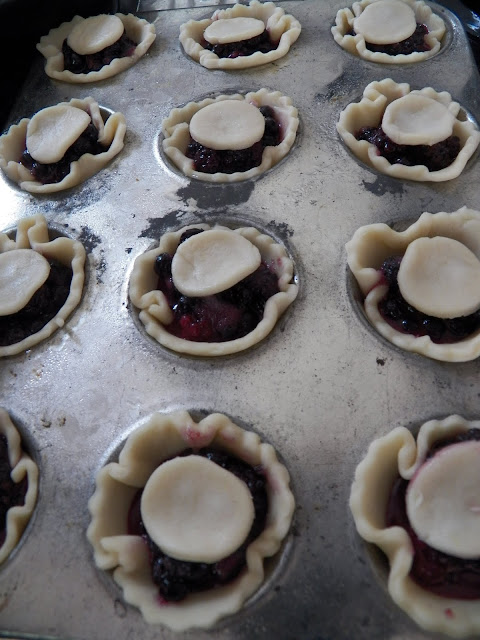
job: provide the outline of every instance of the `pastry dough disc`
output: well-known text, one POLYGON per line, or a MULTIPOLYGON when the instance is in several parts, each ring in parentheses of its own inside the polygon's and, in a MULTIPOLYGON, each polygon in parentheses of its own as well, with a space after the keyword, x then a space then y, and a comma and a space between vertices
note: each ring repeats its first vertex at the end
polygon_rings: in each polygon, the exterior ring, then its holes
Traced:
POLYGON ((35 293, 46 281, 50 272, 50 266, 47 260, 39 253, 30 249, 15 249, 0 254, 0 316, 6 316, 16 313, 25 307, 35 293))
POLYGON ((59 104, 41 110, 32 117, 27 126, 26 147, 33 159, 40 163, 49 164, 60 161, 69 147, 74 143, 85 130, 91 121, 89 114, 84 110, 64 104, 59 104))
POLYGON ((471 314, 480 308, 480 260, 463 244, 450 238, 437 236, 432 238, 426 237, 419 238, 410 243, 401 262, 398 274, 398 283, 401 294, 409 304, 425 314, 441 318, 455 318, 471 314))
POLYGON ((247 149, 260 140, 263 136, 265 128, 265 120, 259 109, 245 101, 237 100, 221 100, 205 107, 196 112, 190 122, 190 133, 193 139, 208 148, 218 150, 236 150, 247 149))
POLYGON ((470 441, 447 446, 421 467, 410 483, 406 495, 407 514, 411 525, 419 538, 435 549, 460 558, 480 558, 480 442, 470 441))
POLYGON ((97 53, 118 41, 121 37, 124 31, 124 26, 120 18, 114 15, 106 15, 101 15, 90 17, 76 25, 72 30, 67 39, 67 43, 78 55, 88 55, 97 53))
POLYGON ((252 273, 261 265, 261 255, 259 249, 252 243, 241 235, 230 230, 211 229, 193 236, 180 244, 175 252, 172 262, 172 276, 175 286, 182 294, 192 297, 201 297, 216 294, 233 286, 252 273))
POLYGON ((192 455, 184 457, 178 457, 161 464, 150 477, 144 489, 141 500, 141 517, 148 534, 164 553, 174 558, 185 561, 213 563, 227 557, 241 546, 250 531, 254 518, 253 500, 246 484, 230 472, 204 457, 192 455))
POLYGON ((203 35, 206 41, 212 44, 224 44, 242 41, 255 37, 263 33, 265 29, 265 25, 263 21, 255 18, 243 17, 237 17, 235 18, 215 20, 206 28, 203 35))
POLYGON ((400 0, 380 0, 365 7, 361 14, 354 19, 353 25, 354 31, 358 34, 362 35, 367 43, 383 45, 396 43, 404 40, 411 36, 415 31, 416 27, 416 21, 415 14, 412 8, 400 0))

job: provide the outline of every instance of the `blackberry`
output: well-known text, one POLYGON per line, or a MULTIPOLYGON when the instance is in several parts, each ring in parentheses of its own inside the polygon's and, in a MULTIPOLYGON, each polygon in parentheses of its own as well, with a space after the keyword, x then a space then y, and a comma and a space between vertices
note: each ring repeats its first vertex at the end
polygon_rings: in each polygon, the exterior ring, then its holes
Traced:
POLYGON ((212 44, 205 40, 202 41, 202 46, 216 54, 220 58, 236 58, 240 56, 248 56, 258 51, 262 53, 266 53, 277 48, 278 44, 273 42, 270 38, 267 29, 263 33, 248 39, 231 43, 219 44, 212 44))
POLYGON ((89 73, 91 71, 98 71, 104 66, 109 64, 114 59, 133 55, 137 43, 128 38, 124 30, 124 32, 120 39, 116 42, 102 50, 93 54, 83 55, 78 54, 70 47, 65 39, 62 45, 62 51, 64 59, 64 69, 70 71, 75 74, 89 73))
POLYGON ((179 245, 183 243, 186 240, 193 236, 203 232, 205 230, 196 228, 192 228, 183 232, 181 236, 179 241, 179 245))
POLYGON ((8 453, 8 445, 6 437, 0 433, 0 547, 4 543, 6 535, 6 525, 7 513, 9 509, 15 506, 22 506, 25 500, 25 496, 28 488, 28 481, 26 475, 23 480, 17 483, 11 479, 11 474, 12 468, 10 465, 8 453))
POLYGON ((425 42, 425 37, 428 33, 428 29, 426 25, 417 23, 414 33, 406 39, 397 43, 381 45, 366 42, 366 48, 373 52, 382 52, 393 56, 401 54, 409 55, 414 52, 425 52, 430 50, 432 48, 425 42))

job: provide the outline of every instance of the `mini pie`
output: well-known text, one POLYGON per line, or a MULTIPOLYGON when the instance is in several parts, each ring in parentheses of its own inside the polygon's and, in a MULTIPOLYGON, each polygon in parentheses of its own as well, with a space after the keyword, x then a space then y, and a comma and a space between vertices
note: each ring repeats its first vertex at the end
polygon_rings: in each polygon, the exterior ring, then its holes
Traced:
POLYGON ((92 519, 87 531, 87 536, 94 549, 95 562, 100 569, 114 570, 113 578, 122 587, 125 600, 139 608, 149 624, 163 624, 178 632, 193 627, 209 627, 222 617, 237 612, 264 580, 263 558, 276 554, 289 530, 294 508, 294 499, 289 487, 289 476, 285 467, 279 463, 272 445, 261 442, 256 434, 243 430, 222 414, 214 413, 196 423, 186 411, 165 415, 154 413, 144 425, 129 436, 119 456, 119 462, 109 463, 97 473, 96 490, 88 504, 92 519), (179 602, 163 601, 152 579, 147 543, 140 535, 128 535, 127 523, 135 495, 145 487, 141 500, 141 516, 148 535, 156 539, 161 538, 173 557, 191 562, 210 562, 221 553, 216 546, 232 549, 243 535, 238 536, 230 525, 229 517, 248 529, 249 511, 242 503, 242 482, 230 472, 199 456, 194 452, 206 447, 220 450, 261 470, 266 480, 268 503, 265 525, 261 533, 249 545, 246 552, 246 566, 233 581, 208 590, 191 593, 179 602), (231 475, 231 479, 218 477, 210 471, 231 475), (230 481, 241 484, 231 491, 227 486, 230 481), (193 450, 193 456, 177 457, 187 450, 193 450), (221 534, 225 527, 230 533, 222 540, 221 534), (200 536, 189 534, 201 530, 200 536), (203 485, 210 490, 202 492, 203 485), (191 481, 192 474, 198 481, 191 481))
POLYGON ((124 116, 120 113, 112 113, 104 123, 99 106, 90 96, 84 99, 75 99, 39 111, 30 119, 24 118, 17 124, 11 126, 6 134, 0 136, 0 167, 8 177, 19 185, 24 190, 35 194, 54 193, 78 185, 102 169, 122 150, 126 127, 124 116), (95 154, 85 153, 70 163, 70 171, 59 181, 44 184, 35 178, 29 169, 21 163, 24 151, 29 151, 33 161, 45 166, 56 166, 56 162, 61 159, 62 155, 78 142, 92 124, 98 132, 97 145, 106 149, 95 154), (31 143, 35 151, 29 149, 31 143), (33 157, 38 152, 38 157, 33 157))
POLYGON ((402 332, 387 322, 379 310, 379 305, 388 292, 388 286, 380 271, 383 262, 389 257, 410 255, 410 260, 398 277, 401 293, 410 305, 428 316, 436 318, 461 318, 477 312, 480 307, 478 287, 480 283, 478 271, 480 256, 480 212, 463 207, 452 213, 441 212, 434 214, 424 212, 417 221, 402 232, 395 231, 382 222, 359 228, 346 246, 348 264, 359 285, 364 298, 364 308, 367 318, 380 334, 398 347, 442 361, 461 362, 472 360, 480 356, 480 328, 476 328, 470 335, 451 343, 433 342, 429 335, 417 336, 402 332))
POLYGON ((460 104, 453 101, 449 93, 445 91, 438 93, 431 87, 411 91, 407 83, 399 84, 388 78, 381 81, 375 81, 366 86, 360 103, 351 103, 340 113, 337 130, 344 142, 357 157, 369 166, 392 177, 420 181, 440 182, 455 178, 462 172, 468 160, 474 153, 480 141, 480 134, 476 126, 462 115, 460 104), (412 148, 430 147, 455 135, 459 140, 459 152, 451 164, 439 170, 430 171, 423 163, 410 166, 398 163, 391 163, 380 154, 376 146, 366 140, 356 139, 356 135, 362 128, 375 128, 381 126, 394 143, 412 148))
POLYGON ((131 14, 125 15, 119 13, 114 16, 101 15, 85 19, 77 15, 69 22, 62 23, 58 28, 51 29, 49 33, 41 38, 36 47, 46 59, 45 72, 52 78, 72 83, 87 83, 105 79, 115 75, 134 65, 147 51, 156 37, 154 26, 146 21, 131 14), (74 73, 64 68, 64 56, 62 52, 62 47, 65 40, 74 39, 70 47, 79 49, 78 53, 83 55, 96 53, 113 44, 122 34, 125 29, 126 36, 137 44, 131 56, 114 58, 110 63, 103 66, 100 70, 87 73, 74 73))
POLYGON ((158 248, 145 252, 136 259, 130 281, 129 294, 132 302, 140 311, 139 317, 149 334, 164 346, 177 352, 200 356, 215 356, 237 353, 250 347, 262 340, 271 332, 279 317, 294 300, 298 293, 298 285, 293 282, 293 264, 284 247, 277 243, 269 236, 252 227, 238 228, 234 230, 218 225, 197 224, 185 227, 175 232, 167 233, 161 237, 158 248), (184 295, 200 297, 227 290, 256 269, 262 260, 278 278, 278 292, 267 299, 260 322, 248 333, 242 337, 220 342, 199 342, 174 336, 167 329, 174 317, 164 292, 157 290, 158 276, 154 270, 157 257, 165 253, 173 256, 172 267, 172 277, 176 287, 184 295), (204 229, 215 242, 215 250, 204 241, 207 236, 200 233, 180 245, 179 255, 175 256, 182 234, 191 229, 204 229), (195 245, 196 239, 201 239, 202 246, 195 245), (221 242, 217 243, 216 237, 221 237, 221 242))
MULTIPOLYGON (((295 18, 271 2, 261 3, 256 0, 252 0, 248 5, 237 4, 231 8, 215 11, 211 18, 198 21, 191 20, 181 25, 179 39, 188 55, 208 69, 241 69, 257 66, 271 62, 285 56, 300 34, 301 30, 301 25, 295 18), (222 21, 221 34, 211 34, 212 43, 217 42, 225 43, 236 42, 248 39, 257 35, 266 29, 271 41, 278 44, 276 48, 265 53, 258 51, 250 55, 240 55, 234 58, 225 58, 217 56, 214 52, 204 47, 204 31, 217 21, 222 21), (253 19, 246 28, 247 23, 238 21, 239 18, 253 19), (227 22, 233 20, 230 26, 227 22)), ((215 30, 221 29, 215 25, 215 30)))
MULTIPOLYGON (((263 88, 256 92, 250 92, 246 94, 221 95, 214 98, 207 98, 199 102, 191 102, 183 107, 173 109, 162 124, 164 139, 162 144, 164 152, 177 168, 181 170, 186 176, 209 182, 238 182, 261 175, 285 157, 294 143, 299 122, 297 109, 292 105, 291 99, 277 91, 273 92, 263 88), (244 103, 244 111, 254 111, 246 107, 252 105, 257 108, 270 107, 273 111, 275 119, 280 125, 280 143, 275 146, 267 146, 263 149, 261 164, 246 171, 207 173, 196 170, 192 160, 186 156, 191 134, 190 125, 193 118, 197 116, 194 121, 200 121, 204 117, 197 114, 207 107, 215 106, 215 110, 222 110, 209 127, 202 127, 205 137, 197 141, 209 148, 217 150, 225 150, 224 139, 236 126, 240 127, 240 120, 230 120, 227 109, 231 108, 233 101, 244 103), (218 105, 224 101, 228 101, 226 108, 218 105)), ((241 125, 245 133, 245 140, 237 142, 237 146, 229 149, 246 150, 262 138, 263 132, 253 116, 253 124, 249 115, 242 116, 241 125)))
MULTIPOLYGON (((16 342, 0 346, 0 357, 14 355, 26 350, 52 335, 56 330, 64 325, 68 317, 80 302, 84 281, 85 249, 79 241, 60 236, 50 241, 46 219, 40 214, 31 217, 20 220, 17 226, 16 239, 12 240, 6 233, 0 233, 0 326, 6 333, 10 324, 18 327, 21 322, 19 316, 38 292, 42 291, 42 285, 48 285, 50 276, 54 276, 53 270, 56 263, 68 269, 67 275, 71 279, 68 292, 55 315, 37 330, 16 342), (13 318, 13 323, 8 321, 13 318)), ((29 319, 33 319, 34 314, 29 309, 29 319)))
POLYGON ((426 461, 427 455, 435 444, 443 440, 447 443, 452 439, 480 427, 480 421, 467 421, 455 414, 442 420, 432 420, 421 425, 416 442, 409 429, 398 427, 372 443, 365 458, 357 467, 350 497, 350 506, 358 532, 365 540, 378 546, 387 556, 390 567, 388 590, 395 603, 400 607, 424 629, 460 637, 480 634, 480 612, 478 599, 453 598, 446 595, 437 595, 413 579, 410 574, 414 558, 413 546, 407 530, 400 526, 387 526, 387 506, 394 483, 399 477, 409 481, 406 496, 406 506, 409 523, 417 537, 431 548, 456 559, 461 558, 478 561, 480 554, 478 547, 478 468, 479 442, 471 440, 444 447, 426 461))
POLYGON ((422 0, 362 0, 353 4, 352 8, 341 9, 337 12, 335 24, 331 31, 336 42, 347 51, 362 58, 373 62, 389 64, 397 64, 419 62, 431 57, 440 50, 441 42, 446 30, 444 22, 439 16, 432 12, 429 6, 422 0), (425 42, 430 48, 426 51, 413 51, 413 53, 392 55, 381 51, 372 51, 367 48, 368 43, 384 45, 398 43, 412 36, 417 24, 425 25, 429 32, 425 36, 425 42))
MULTIPOLYGON (((34 461, 22 450, 20 435, 11 420, 8 414, 4 409, 0 408, 0 438, 6 445, 7 460, 2 460, 1 472, 3 477, 0 486, 0 503, 4 505, 10 502, 9 495, 2 495, 11 480, 15 485, 26 484, 19 491, 19 496, 24 497, 20 501, 14 500, 15 504, 7 509, 5 522, 0 522, 0 564, 4 562, 18 543, 35 507, 38 489, 38 468, 34 461)), ((0 447, 3 452, 3 446, 0 447)))

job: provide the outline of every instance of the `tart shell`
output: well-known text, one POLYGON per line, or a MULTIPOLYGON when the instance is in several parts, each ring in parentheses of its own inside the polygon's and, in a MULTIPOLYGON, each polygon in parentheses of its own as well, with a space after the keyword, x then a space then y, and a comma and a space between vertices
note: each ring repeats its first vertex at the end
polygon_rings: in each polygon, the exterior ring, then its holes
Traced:
POLYGON ((111 63, 104 66, 98 71, 92 71, 86 74, 76 74, 64 68, 64 59, 62 51, 63 42, 69 35, 76 25, 86 20, 77 15, 69 22, 62 23, 58 28, 51 29, 49 33, 41 38, 37 46, 38 51, 46 58, 45 71, 49 77, 66 82, 82 84, 103 80, 118 74, 134 65, 147 51, 156 38, 155 27, 146 21, 131 14, 126 15, 118 13, 115 15, 122 21, 127 36, 137 44, 134 53, 130 56, 113 59, 111 63))
POLYGON ((256 434, 243 430, 221 413, 210 414, 197 424, 185 410, 168 415, 154 413, 144 425, 130 435, 119 457, 119 462, 110 463, 99 471, 96 481, 96 491, 88 503, 92 519, 87 531, 87 536, 94 549, 94 558, 98 567, 105 570, 114 569, 114 579, 122 587, 125 600, 140 608, 145 620, 151 624, 162 623, 177 632, 193 627, 209 627, 221 617, 238 611, 246 599, 254 593, 264 580, 263 558, 276 554, 289 529, 294 509, 294 499, 289 487, 289 475, 285 467, 279 463, 272 446, 261 442, 256 434), (158 589, 151 579, 147 546, 140 536, 127 535, 127 515, 132 500, 138 489, 144 487, 150 475, 165 460, 178 454, 187 448, 199 448, 208 446, 222 449, 254 466, 261 465, 266 476, 269 507, 264 530, 247 548, 247 566, 237 578, 227 585, 203 592, 191 594, 180 602, 171 603, 159 602, 158 589))
MULTIPOLYGON (((277 243, 269 236, 252 227, 238 228, 234 230, 250 241, 259 249, 263 260, 273 265, 278 278, 279 292, 267 300, 262 319, 255 329, 241 338, 224 342, 196 342, 183 339, 170 334, 165 327, 172 320, 171 311, 163 293, 156 289, 157 276, 154 272, 155 257, 163 253, 174 254, 184 231, 191 228, 210 229, 208 224, 196 224, 187 226, 175 232, 171 232, 162 236, 158 248, 146 252, 136 259, 130 281, 129 293, 131 301, 140 311, 139 317, 146 329, 147 333, 164 346, 177 352, 197 356, 221 356, 240 352, 261 341, 271 332, 280 316, 295 299, 298 293, 298 285, 293 283, 293 263, 283 246, 277 243)), ((213 229, 228 229, 216 224, 213 229)))
POLYGON ((293 44, 299 37, 301 30, 301 25, 295 18, 271 2, 261 3, 256 0, 251 0, 248 6, 237 4, 231 8, 215 11, 211 18, 198 21, 191 20, 181 25, 179 39, 186 53, 192 58, 208 69, 226 69, 233 70, 249 68, 265 64, 285 56, 293 44), (220 58, 213 52, 202 47, 203 34, 206 28, 216 20, 246 17, 258 19, 263 21, 271 39, 279 44, 276 49, 266 53, 256 52, 248 56, 239 56, 235 58, 220 58))

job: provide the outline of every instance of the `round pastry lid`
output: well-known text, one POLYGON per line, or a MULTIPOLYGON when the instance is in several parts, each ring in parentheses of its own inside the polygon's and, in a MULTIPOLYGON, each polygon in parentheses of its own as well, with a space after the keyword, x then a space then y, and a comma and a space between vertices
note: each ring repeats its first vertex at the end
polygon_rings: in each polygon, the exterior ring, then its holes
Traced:
POLYGON ((480 261, 465 245, 453 239, 438 236, 433 238, 425 237, 419 238, 410 243, 400 264, 398 275, 398 285, 402 295, 408 303, 425 314, 440 318, 455 318, 471 314, 480 308, 480 261))
POLYGON ((248 535, 254 520, 253 500, 246 484, 230 472, 204 457, 192 455, 184 457, 178 457, 161 464, 150 477, 144 489, 141 500, 141 516, 148 534, 164 553, 174 558, 185 561, 213 563, 227 557, 241 546, 248 535))
POLYGON ((407 514, 411 525, 419 538, 435 549, 460 558, 480 558, 480 442, 468 441, 447 446, 422 465, 409 484, 406 495, 407 514))
POLYGON ((451 112, 441 103, 429 97, 416 93, 410 93, 392 102, 386 107, 382 121, 382 127, 387 136, 397 144, 416 145, 431 145, 444 140, 452 135, 455 118, 451 112))
POLYGON ((258 108, 242 100, 221 100, 205 107, 196 112, 189 123, 190 133, 193 139, 206 147, 217 150, 236 150, 247 149, 260 140, 263 136, 265 128, 265 119, 258 108))
POLYGON ((246 17, 237 17, 235 18, 215 20, 206 28, 203 35, 206 41, 212 44, 224 44, 242 41, 258 36, 265 30, 265 25, 263 21, 258 19, 246 17))
POLYGON ((0 316, 6 316, 16 313, 25 307, 35 293, 46 281, 50 272, 50 266, 47 260, 39 253, 31 249, 15 249, 0 254, 0 316))
POLYGON ((365 7, 361 14, 354 19, 353 26, 355 32, 362 35, 367 43, 383 45, 396 43, 406 39, 414 33, 416 28, 416 20, 414 10, 401 0, 380 0, 365 7))
POLYGON ((111 15, 98 15, 86 19, 75 26, 70 33, 67 39, 67 43, 78 55, 85 55, 94 54, 113 44, 120 39, 124 31, 124 26, 121 20, 117 16, 111 15))
POLYGON ((201 297, 216 294, 233 286, 252 273, 260 266, 261 256, 257 247, 238 233, 229 230, 211 229, 190 237, 179 245, 172 260, 172 276, 175 286, 182 294, 192 297, 201 297))
POLYGON ((32 117, 27 126, 26 147, 33 159, 42 164, 50 164, 60 161, 69 147, 77 140, 91 122, 90 115, 81 109, 67 105, 57 105, 40 110, 32 117))

